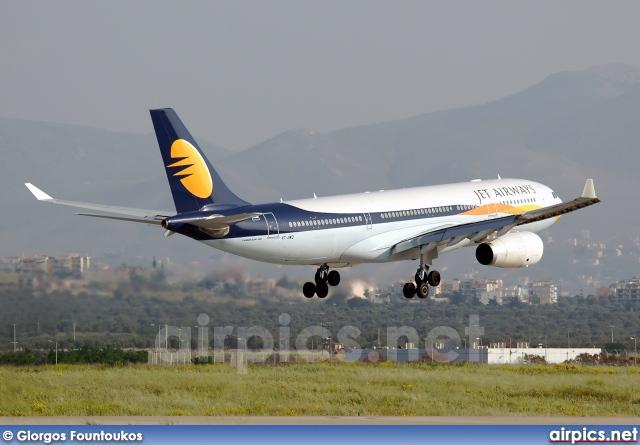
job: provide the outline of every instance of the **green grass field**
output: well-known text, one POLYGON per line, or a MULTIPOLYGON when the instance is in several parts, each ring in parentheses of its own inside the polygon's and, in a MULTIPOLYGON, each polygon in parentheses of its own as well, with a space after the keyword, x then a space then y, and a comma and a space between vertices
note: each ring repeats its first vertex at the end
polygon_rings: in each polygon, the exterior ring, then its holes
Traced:
POLYGON ((359 413, 370 416, 640 416, 640 369, 630 367, 586 367, 571 365, 495 365, 461 364, 438 365, 424 364, 396 364, 387 362, 376 364, 312 364, 281 366, 249 366, 247 374, 239 374, 237 368, 227 365, 215 365, 164 367, 147 365, 118 367, 71 365, 0 368, 0 416, 180 416, 185 415, 228 416, 261 415, 284 416, 353 416, 359 413))

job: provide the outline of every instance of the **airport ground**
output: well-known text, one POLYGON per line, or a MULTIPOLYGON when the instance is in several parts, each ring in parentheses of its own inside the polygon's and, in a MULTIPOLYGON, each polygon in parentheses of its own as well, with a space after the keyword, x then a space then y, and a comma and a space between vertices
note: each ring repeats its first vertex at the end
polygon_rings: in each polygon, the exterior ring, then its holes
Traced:
POLYGON ((244 373, 229 365, 169 366, 138 365, 124 366, 56 365, 33 367, 0 367, 0 415, 13 424, 21 416, 77 419, 93 415, 105 419, 109 416, 163 419, 175 419, 175 423, 184 423, 186 417, 210 418, 214 424, 229 415, 245 418, 267 416, 312 418, 317 416, 352 417, 403 416, 448 419, 453 417, 482 419, 524 417, 532 419, 566 417, 623 419, 640 416, 640 371, 635 367, 620 367, 563 365, 516 365, 396 363, 384 362, 375 364, 354 363, 265 366, 248 366, 244 373))

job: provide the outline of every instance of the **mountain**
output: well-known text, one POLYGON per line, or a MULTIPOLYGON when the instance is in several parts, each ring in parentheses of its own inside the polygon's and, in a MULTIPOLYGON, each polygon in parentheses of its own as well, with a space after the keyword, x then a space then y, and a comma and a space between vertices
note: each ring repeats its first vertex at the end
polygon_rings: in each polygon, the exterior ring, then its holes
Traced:
MULTIPOLYGON (((633 239, 638 232, 638 214, 634 205, 640 182, 635 171, 640 159, 637 145, 640 138, 640 70, 629 65, 608 65, 581 71, 556 73, 521 92, 486 104, 429 113, 401 120, 344 129, 326 134, 307 129, 293 129, 237 154, 199 141, 223 178, 239 196, 255 203, 326 195, 470 180, 475 178, 518 177, 538 181, 550 186, 564 199, 578 197, 586 178, 593 178, 602 204, 566 217, 549 231, 556 240, 579 236, 586 230, 591 240, 633 239)), ((25 252, 140 252, 146 255, 161 250, 178 258, 203 260, 215 256, 210 267, 215 267, 220 257, 194 242, 172 237, 164 240, 155 228, 71 217, 72 210, 37 203, 21 183, 31 181, 56 197, 152 208, 173 209, 154 136, 131 135, 67 125, 0 119, 0 149, 6 170, 0 177, 0 195, 4 204, 2 220, 2 255, 25 252)), ((566 269, 566 254, 555 260, 544 258, 537 270, 554 273, 563 266, 567 274, 578 273, 576 268, 566 269)), ((465 252, 465 267, 474 267, 473 255, 465 252)))
MULTIPOLYGON (((160 236, 151 227, 136 225, 115 225, 80 217, 73 217, 74 209, 48 205, 44 209, 24 186, 24 182, 33 182, 53 196, 80 201, 100 202, 147 208, 174 209, 154 134, 140 135, 126 134, 78 126, 0 118, 0 154, 4 168, 0 177, 0 199, 2 203, 0 222, 1 256, 25 253, 58 254, 69 252, 89 253, 134 251, 140 249, 150 256, 160 236)), ((202 142, 201 146, 212 162, 218 162, 232 153, 221 147, 202 142)))
POLYGON ((246 190, 248 199, 271 200, 307 197, 314 193, 323 195, 471 180, 477 178, 520 177, 545 183, 566 199, 578 196, 587 177, 593 177, 604 203, 588 211, 590 223, 584 227, 604 236, 611 233, 610 220, 614 213, 620 232, 629 235, 638 228, 635 209, 628 203, 633 202, 639 185, 635 170, 640 158, 636 145, 640 138, 640 126, 636 124, 640 111, 640 69, 623 65, 611 65, 582 71, 557 73, 521 92, 487 104, 424 114, 408 119, 340 130, 329 134, 297 130, 286 132, 252 148, 223 160, 219 167, 225 172, 248 172, 253 190, 246 190))

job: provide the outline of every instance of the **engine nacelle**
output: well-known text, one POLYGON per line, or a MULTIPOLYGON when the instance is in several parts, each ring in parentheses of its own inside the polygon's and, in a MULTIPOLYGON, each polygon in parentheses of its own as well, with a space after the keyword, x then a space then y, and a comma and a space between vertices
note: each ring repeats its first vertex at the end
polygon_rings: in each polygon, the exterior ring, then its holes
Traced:
POLYGON ((476 251, 476 257, 479 262, 484 265, 507 268, 516 268, 523 267, 538 263, 542 256, 544 248, 542 240, 537 234, 525 231, 507 234, 488 243, 483 243, 479 245, 476 251))

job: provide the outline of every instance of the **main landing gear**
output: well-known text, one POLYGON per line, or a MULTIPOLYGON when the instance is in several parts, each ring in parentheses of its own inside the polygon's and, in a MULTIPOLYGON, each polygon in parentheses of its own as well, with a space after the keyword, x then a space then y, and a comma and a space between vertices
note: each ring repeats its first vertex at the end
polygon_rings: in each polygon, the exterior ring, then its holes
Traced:
POLYGON ((329 272, 329 267, 325 264, 318 268, 314 278, 315 284, 311 282, 305 283, 303 287, 303 293, 306 298, 312 298, 315 294, 320 298, 325 298, 328 294, 329 286, 337 286, 340 282, 340 273, 334 270, 329 272))
POLYGON ((422 299, 428 297, 430 290, 430 286, 435 287, 439 285, 441 280, 440 273, 434 270, 429 272, 429 267, 425 264, 421 264, 416 273, 414 278, 416 283, 410 282, 406 283, 403 288, 403 293, 406 298, 411 299, 417 294, 418 297, 422 299))

